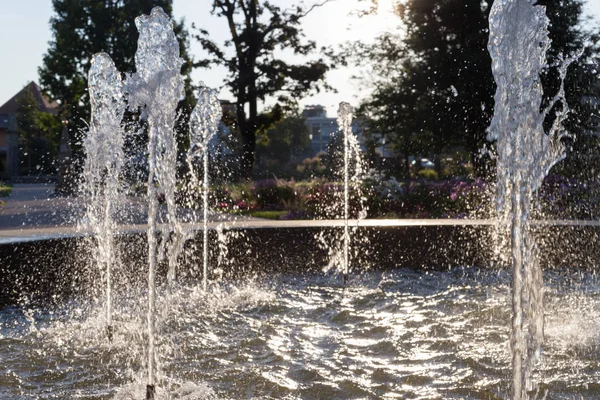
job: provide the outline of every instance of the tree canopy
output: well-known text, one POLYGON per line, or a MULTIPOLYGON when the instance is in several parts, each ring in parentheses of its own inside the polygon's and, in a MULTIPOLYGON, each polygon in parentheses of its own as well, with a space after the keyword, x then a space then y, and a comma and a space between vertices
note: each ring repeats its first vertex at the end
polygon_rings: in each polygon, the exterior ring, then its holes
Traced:
MULTIPOLYGON (((70 119, 69 129, 73 139, 85 127, 83 121, 89 120, 89 100, 87 90, 87 75, 92 55, 99 52, 106 52, 111 56, 118 70, 124 73, 134 71, 134 58, 137 45, 138 33, 133 19, 142 14, 149 14, 153 6, 160 6, 168 15, 172 16, 172 0, 52 0, 55 15, 50 20, 53 38, 43 59, 43 65, 39 68, 40 84, 43 90, 51 97, 61 102, 70 119)), ((174 22, 174 29, 179 41, 181 57, 186 61, 182 67, 182 72, 186 77, 186 101, 190 101, 192 90, 189 75, 192 65, 187 49, 188 35, 181 22, 174 22)))
POLYGON ((307 153, 310 145, 310 131, 304 118, 298 113, 286 117, 261 134, 257 147, 257 155, 263 160, 275 161, 276 167, 280 169, 284 167, 294 158, 296 158, 304 153, 307 153))
POLYGON ((240 176, 248 179, 252 173, 256 145, 256 134, 281 118, 283 109, 298 98, 314 90, 326 87, 324 78, 329 66, 321 57, 311 61, 304 60, 296 65, 279 56, 281 50, 286 50, 296 55, 307 56, 316 51, 316 42, 304 40, 301 24, 303 18, 315 8, 328 2, 329 0, 310 6, 299 5, 284 9, 264 0, 212 0, 212 14, 221 18, 228 26, 230 38, 220 45, 211 39, 208 31, 200 28, 196 37, 209 56, 197 64, 202 67, 208 67, 216 65, 225 67, 229 74, 225 83, 235 98, 236 108, 236 126, 242 136, 243 148, 240 176), (270 113, 259 113, 258 102, 274 97, 277 103, 270 113))
POLYGON ((17 132, 19 136, 19 155, 21 167, 21 173, 27 174, 46 173, 54 172, 54 165, 58 144, 58 138, 61 128, 61 124, 59 118, 52 114, 40 111, 38 103, 30 90, 24 90, 17 101, 18 105, 16 112, 17 132))
MULTIPOLYGON (((371 60, 372 75, 380 77, 373 82, 374 92, 363 104, 363 112, 373 120, 372 131, 383 133, 399 152, 406 156, 420 154, 438 155, 448 147, 461 146, 469 151, 477 173, 482 176, 486 172, 480 155, 486 139, 486 130, 493 114, 495 85, 491 70, 491 60, 487 50, 489 4, 478 0, 409 0, 396 3, 397 13, 403 25, 402 31, 380 35, 375 46, 356 44, 352 53, 362 61, 371 60)), ((569 55, 585 46, 587 33, 582 27, 582 0, 568 0, 559 2, 539 0, 540 4, 547 5, 547 13, 551 21, 552 50, 548 56, 550 65, 554 64, 559 54, 569 55)), ((597 49, 590 46, 576 64, 572 66, 566 83, 567 97, 574 110, 568 125, 573 131, 582 132, 589 128, 590 110, 581 106, 583 97, 591 95, 589 82, 595 77, 588 66, 597 49)), ((552 97, 558 88, 557 75, 553 68, 548 68, 543 79, 546 99, 552 97)))

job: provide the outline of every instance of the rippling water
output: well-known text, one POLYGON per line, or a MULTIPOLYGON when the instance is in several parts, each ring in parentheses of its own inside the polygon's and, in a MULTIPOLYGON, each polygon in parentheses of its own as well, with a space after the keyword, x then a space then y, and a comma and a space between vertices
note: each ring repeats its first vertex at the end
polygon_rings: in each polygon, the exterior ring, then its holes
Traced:
MULTIPOLYGON (((509 305, 509 274, 503 271, 458 268, 450 271, 423 272, 408 269, 366 273, 354 279, 344 288, 339 277, 279 275, 268 280, 213 286, 207 294, 195 287, 179 287, 168 300, 163 293, 158 300, 160 333, 158 341, 160 398, 187 399, 213 398, 250 399, 507 399, 510 390, 509 305)), ((59 399, 139 399, 144 398, 146 339, 143 293, 130 292, 115 301, 115 330, 113 343, 106 341, 101 303, 73 303, 61 309, 43 310, 22 306, 0 310, 0 399, 54 398, 59 399)), ((552 399, 600 399, 600 288, 597 277, 589 272, 546 272, 546 342, 542 365, 536 377, 552 399)))

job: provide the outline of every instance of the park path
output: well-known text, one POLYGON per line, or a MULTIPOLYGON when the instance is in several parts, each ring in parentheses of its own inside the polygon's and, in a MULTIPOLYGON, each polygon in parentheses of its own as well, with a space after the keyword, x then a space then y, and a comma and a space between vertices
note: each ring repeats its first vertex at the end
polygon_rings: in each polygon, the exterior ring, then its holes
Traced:
POLYGON ((0 230, 7 229, 30 229, 63 226, 71 226, 76 224, 77 219, 81 217, 83 209, 79 200, 72 197, 54 195, 54 183, 22 183, 13 185, 12 194, 8 197, 2 199, 6 202, 0 210, 0 230))
MULTIPOLYGON (((11 195, 7 198, 2 198, 5 202, 4 206, 0 208, 0 231, 9 231, 22 230, 34 234, 33 230, 39 230, 49 228, 72 228, 76 227, 83 217, 85 212, 84 200, 79 197, 54 195, 54 184, 42 183, 29 183, 27 184, 14 184, 11 195)), ((115 218, 120 225, 144 225, 147 221, 147 203, 141 198, 129 197, 126 202, 122 204, 121 211, 115 218)), ((209 212, 209 221, 215 222, 232 220, 231 215, 214 212, 209 212)), ((191 210, 181 209, 179 212, 181 219, 189 221, 191 210)), ((254 218, 237 216, 235 220, 254 220, 254 218)))
POLYGON ((38 200, 46 200, 53 197, 54 189, 55 185, 47 183, 35 183, 31 184, 14 184, 12 192, 9 198, 11 202, 35 201, 38 200))

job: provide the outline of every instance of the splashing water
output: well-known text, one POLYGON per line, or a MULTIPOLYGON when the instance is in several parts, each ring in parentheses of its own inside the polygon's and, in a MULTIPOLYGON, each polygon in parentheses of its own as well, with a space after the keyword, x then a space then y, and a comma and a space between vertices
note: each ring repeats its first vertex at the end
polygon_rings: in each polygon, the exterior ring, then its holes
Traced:
POLYGON ((340 131, 343 135, 344 139, 344 272, 344 281, 347 282, 349 270, 349 241, 350 241, 348 225, 349 211, 349 195, 348 191, 349 179, 349 155, 350 137, 354 137, 351 131, 352 107, 347 103, 342 102, 339 106, 338 115, 338 124, 340 131))
MULTIPOLYGON (((238 285, 209 286, 208 294, 197 285, 178 285, 169 300, 171 309, 159 338, 164 359, 155 399, 178 399, 194 390, 196 399, 210 398, 212 392, 225 399, 385 398, 456 399, 510 399, 506 378, 511 362, 506 344, 510 337, 509 322, 510 275, 503 269, 453 268, 449 271, 409 269, 366 272, 343 287, 335 276, 285 274, 238 285)), ((0 399, 45 398, 143 399, 145 375, 138 372, 145 350, 144 319, 138 314, 146 292, 141 288, 124 288, 115 299, 115 320, 123 321, 110 345, 96 333, 103 322, 102 310, 56 311, 9 308, 0 309, 0 346, 4 362, 0 366, 0 399), (131 298, 124 302, 124 294, 131 298)), ((600 321, 600 286, 597 275, 589 271, 580 275, 581 286, 564 284, 564 271, 545 270, 547 332, 542 373, 554 399, 597 399, 600 335, 596 321, 600 321)), ((158 304, 166 300, 165 286, 157 288, 158 304)))
MULTIPOLYGON (((177 105, 183 97, 183 79, 180 72, 183 61, 179 56, 179 48, 170 19, 160 7, 155 7, 149 16, 143 15, 135 20, 140 34, 135 58, 136 70, 123 84, 121 75, 108 55, 100 53, 94 56, 89 74, 90 93, 92 106, 92 119, 89 132, 84 144, 87 156, 84 172, 86 193, 88 197, 87 218, 97 243, 96 260, 99 268, 104 271, 106 283, 106 318, 111 336, 111 268, 118 262, 113 237, 116 227, 113 215, 118 211, 124 192, 119 181, 124 163, 124 130, 121 125, 126 106, 125 94, 132 112, 140 111, 140 118, 147 121, 148 143, 148 177, 147 181, 148 221, 147 237, 148 251, 147 362, 146 399, 160 397, 165 388, 156 387, 158 367, 158 347, 164 346, 155 334, 168 318, 176 275, 176 268, 187 237, 182 224, 178 218, 175 198, 177 173, 177 140, 174 128, 177 105), (156 271, 158 263, 166 263, 168 267, 166 288, 163 303, 157 307, 156 271), (163 311, 157 315, 157 308, 163 311)), ((191 116, 190 145, 187 164, 191 167, 193 160, 202 156, 204 163, 203 197, 204 211, 204 280, 205 292, 208 267, 207 219, 208 220, 208 144, 217 131, 221 113, 221 106, 214 91, 203 87, 197 104, 191 116)), ((198 183, 194 168, 190 168, 192 172, 192 185, 198 183)))
POLYGON ((203 160, 203 174, 202 189, 203 211, 203 284, 204 290, 207 290, 208 265, 208 213, 209 176, 208 171, 209 164, 208 149, 209 143, 216 134, 218 130, 218 125, 222 115, 222 111, 220 103, 217 96, 217 92, 208 88, 201 88, 199 92, 199 96, 197 104, 193 110, 190 119, 190 151, 188 154, 188 164, 192 177, 191 183, 197 186, 198 178, 195 169, 192 164, 193 160, 201 157, 203 160))
POLYGON ((124 158, 123 150, 124 134, 121 123, 125 109, 125 103, 121 76, 110 57, 104 53, 98 53, 92 59, 88 77, 91 108, 91 119, 89 131, 83 145, 86 156, 83 173, 86 202, 86 220, 96 240, 94 259, 100 274, 104 273, 106 305, 106 322, 110 336, 111 322, 111 270, 118 261, 114 240, 116 225, 113 216, 123 196, 119 180, 124 158))
POLYGON ((338 133, 343 141, 343 146, 338 150, 339 154, 332 154, 333 157, 339 157, 343 161, 338 163, 339 167, 335 179, 343 182, 343 197, 339 196, 339 190, 334 190, 334 204, 324 206, 333 209, 324 211, 327 215, 343 219, 344 225, 342 240, 338 237, 331 237, 324 232, 317 235, 317 239, 321 246, 328 249, 330 261, 325 270, 329 270, 333 267, 343 273, 345 282, 347 282, 351 266, 351 243, 353 239, 350 225, 351 203, 359 201, 358 219, 363 219, 367 216, 364 206, 364 198, 361 191, 361 183, 364 173, 363 161, 358 140, 352 130, 353 109, 350 104, 343 102, 339 105, 337 122, 338 126, 338 133), (355 198, 351 199, 351 189, 355 198), (336 244, 341 242, 341 248, 336 244), (340 215, 340 208, 344 212, 340 215))
POLYGON ((156 378, 155 363, 156 356, 154 347, 156 315, 155 290, 155 278, 157 262, 166 256, 169 264, 168 277, 170 284, 174 280, 176 263, 183 246, 184 234, 182 225, 177 221, 175 200, 177 156, 176 134, 174 128, 177 104, 183 97, 183 79, 180 72, 183 61, 179 55, 179 46, 173 30, 172 22, 160 7, 155 7, 149 16, 144 15, 136 18, 135 23, 139 33, 138 48, 135 55, 136 72, 129 77, 128 84, 130 107, 139 107, 142 111, 142 117, 148 121, 148 142, 149 174, 147 184, 147 197, 149 202, 148 221, 148 314, 148 389, 153 390, 156 378), (169 229, 163 229, 162 239, 158 248, 157 239, 157 221, 159 217, 159 197, 163 199, 166 205, 166 222, 169 229))
POLYGON ((493 73, 497 86, 495 97, 495 111, 488 133, 488 140, 497 142, 498 155, 497 160, 498 179, 497 206, 500 217, 500 226, 510 234, 511 259, 513 270, 513 288, 512 299, 513 311, 511 340, 513 373, 512 391, 514 399, 526 399, 536 388, 531 376, 533 369, 540 357, 543 338, 543 283, 541 270, 537 257, 537 247, 529 231, 529 216, 532 196, 552 166, 565 157, 565 150, 560 140, 565 134, 562 124, 568 113, 563 84, 567 69, 573 59, 566 60, 558 67, 562 85, 548 106, 540 112, 544 92, 540 80, 540 74, 546 67, 546 53, 550 46, 548 34, 549 19, 545 16, 545 7, 534 5, 530 0, 495 0, 490 13, 490 35, 488 47, 492 60, 493 73), (543 124, 550 111, 559 109, 548 134, 544 132, 543 124))

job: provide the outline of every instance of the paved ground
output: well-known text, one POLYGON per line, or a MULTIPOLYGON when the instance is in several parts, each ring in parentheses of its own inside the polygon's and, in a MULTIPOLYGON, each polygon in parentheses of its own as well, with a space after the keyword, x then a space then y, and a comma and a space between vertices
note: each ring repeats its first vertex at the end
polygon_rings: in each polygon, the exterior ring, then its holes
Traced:
MULTIPOLYGON (((0 242, 16 239, 51 237, 67 235, 82 234, 82 229, 77 226, 84 216, 84 204, 81 198, 54 195, 54 184, 32 183, 34 184, 15 184, 10 197, 2 199, 6 202, 0 212, 0 242)), ((233 228, 237 227, 242 228, 250 227, 255 228, 287 228, 313 226, 321 227, 344 226, 342 220, 279 221, 264 220, 248 217, 232 216, 228 214, 209 213, 209 227, 213 229, 220 224, 233 228)), ((395 219, 391 220, 373 220, 349 221, 351 226, 391 226, 466 225, 487 225, 495 223, 490 220, 416 219, 395 219)), ((116 217, 122 231, 140 231, 145 229, 147 207, 141 199, 130 198, 124 206, 121 214, 116 217)), ((600 221, 572 221, 536 221, 540 225, 555 225, 600 226, 600 221)), ((183 224, 189 229, 199 229, 202 225, 202 221, 183 224)), ((184 210, 181 214, 182 220, 189 220, 185 214, 189 216, 190 212, 184 210)))
MULTIPOLYGON (((31 183, 27 184, 14 184, 11 196, 7 198, 1 198, 6 202, 0 209, 0 242, 9 241, 16 238, 23 239, 35 239, 68 235, 81 234, 82 230, 78 225, 83 221, 85 212, 84 200, 78 197, 60 196, 54 194, 54 184, 40 183, 31 183)), ((139 231, 144 229, 147 221, 147 207, 143 199, 130 198, 120 207, 121 211, 115 218, 120 225, 122 231, 139 231)), ((209 213, 209 220, 212 225, 231 220, 231 215, 218 213, 209 213)), ((182 209, 179 216, 184 220, 190 220, 191 211, 182 209)), ((235 217, 236 221, 257 219, 246 217, 235 217)))
POLYGON ((81 202, 73 198, 54 195, 54 184, 38 183, 31 184, 14 184, 10 197, 6 198, 2 198, 5 202, 4 206, 0 209, 0 230, 9 229, 31 229, 74 225, 82 212, 81 202))

